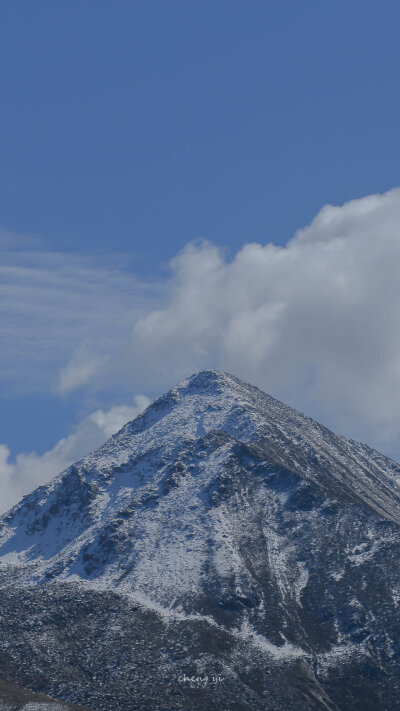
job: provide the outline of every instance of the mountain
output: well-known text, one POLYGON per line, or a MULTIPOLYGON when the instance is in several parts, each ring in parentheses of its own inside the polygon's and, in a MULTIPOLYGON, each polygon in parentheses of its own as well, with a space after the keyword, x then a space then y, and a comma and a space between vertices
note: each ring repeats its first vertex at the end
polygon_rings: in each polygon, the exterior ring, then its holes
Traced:
POLYGON ((206 370, 187 379, 159 399, 102 446, 29 495, 0 518, 0 669, 8 680, 52 696, 106 711, 279 711, 289 708, 293 711, 394 711, 400 707, 400 619, 399 614, 400 466, 369 447, 339 435, 229 374, 206 370))

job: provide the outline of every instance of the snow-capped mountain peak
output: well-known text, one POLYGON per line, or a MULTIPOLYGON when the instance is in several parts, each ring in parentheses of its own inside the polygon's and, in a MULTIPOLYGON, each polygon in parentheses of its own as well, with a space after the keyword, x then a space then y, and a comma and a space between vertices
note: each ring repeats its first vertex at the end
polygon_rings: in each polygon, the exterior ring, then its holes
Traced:
MULTIPOLYGON (((400 465, 362 444, 334 434, 318 423, 229 374, 209 369, 189 377, 158 399, 95 452, 89 454, 25 498, 0 519, 0 590, 31 589, 42 595, 101 595, 103 607, 111 594, 176 624, 206 624, 210 635, 229 633, 236 644, 251 646, 252 652, 275 663, 303 660, 328 674, 346 659, 349 665, 371 653, 368 641, 394 617, 400 596, 400 578, 395 561, 400 540, 398 523, 400 514, 400 465)), ((396 639, 382 631, 393 654, 382 666, 388 674, 396 654, 396 639)), ((336 708, 308 678, 306 686, 322 698, 320 709, 336 708)))

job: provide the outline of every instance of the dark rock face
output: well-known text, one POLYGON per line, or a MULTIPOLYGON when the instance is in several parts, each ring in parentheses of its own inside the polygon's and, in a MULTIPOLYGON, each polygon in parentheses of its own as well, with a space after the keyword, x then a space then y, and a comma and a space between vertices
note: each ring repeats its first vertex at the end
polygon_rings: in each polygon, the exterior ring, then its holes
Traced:
POLYGON ((307 417, 229 375, 208 370, 189 379, 157 401, 98 450, 34 492, 0 519, 0 663, 17 683, 60 698, 108 711, 255 710, 396 711, 400 706, 399 664, 400 660, 400 572, 398 562, 400 538, 400 466, 366 446, 338 436, 307 417))

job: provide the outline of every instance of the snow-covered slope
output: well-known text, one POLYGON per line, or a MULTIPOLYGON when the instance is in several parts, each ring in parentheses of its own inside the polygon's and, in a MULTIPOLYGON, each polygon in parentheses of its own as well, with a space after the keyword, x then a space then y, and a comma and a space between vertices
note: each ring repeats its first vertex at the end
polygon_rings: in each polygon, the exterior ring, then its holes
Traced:
POLYGON ((311 419, 228 374, 206 370, 186 380, 158 400, 101 447, 28 496, 0 519, 0 607, 7 630, 1 643, 15 671, 24 666, 27 680, 49 677, 47 691, 103 709, 143 708, 164 708, 160 699, 173 698, 173 708, 207 709, 217 702, 220 709, 281 709, 290 704, 293 709, 394 709, 399 688, 395 671, 399 658, 400 628, 398 623, 400 518, 400 466, 362 444, 337 436, 311 419), (71 666, 79 680, 73 693, 70 678, 57 661, 66 642, 58 614, 60 608, 70 628, 71 666), (225 682, 180 682, 182 674, 211 677, 213 673, 224 676, 225 682), (118 690, 109 675, 116 664, 115 648, 124 639, 125 656, 118 658, 118 690), (10 621, 14 604, 25 610, 17 624, 10 621), (82 633, 89 645, 86 655, 75 651, 82 633), (37 610, 37 628, 28 619, 31 608, 37 610), (84 621, 76 609, 85 609, 92 622, 84 621), (31 674, 24 649, 35 659, 31 674), (114 705, 105 697, 111 692, 114 705))

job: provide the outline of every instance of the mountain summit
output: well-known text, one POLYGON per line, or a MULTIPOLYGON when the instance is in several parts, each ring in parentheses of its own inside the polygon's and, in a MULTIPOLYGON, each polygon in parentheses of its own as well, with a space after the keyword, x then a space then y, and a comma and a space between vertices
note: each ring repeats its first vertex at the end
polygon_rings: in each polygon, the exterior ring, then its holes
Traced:
POLYGON ((209 370, 192 376, 161 397, 102 446, 26 497, 0 518, 0 611, 3 621, 0 655, 11 681, 104 711, 138 709, 263 711, 268 710, 396 711, 400 697, 397 669, 400 655, 399 600, 400 466, 367 446, 334 434, 309 418, 229 374, 209 370))

